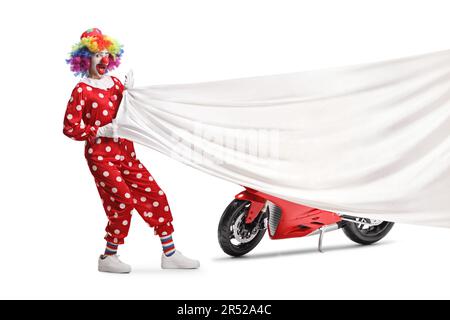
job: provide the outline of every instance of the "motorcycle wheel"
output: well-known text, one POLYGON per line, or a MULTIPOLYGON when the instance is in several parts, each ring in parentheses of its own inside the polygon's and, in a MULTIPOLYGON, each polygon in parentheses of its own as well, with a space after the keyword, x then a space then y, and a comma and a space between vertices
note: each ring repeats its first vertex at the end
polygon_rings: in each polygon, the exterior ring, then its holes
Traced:
POLYGON ((263 237, 266 231, 264 221, 266 218, 266 213, 259 213, 259 215, 263 214, 265 216, 259 216, 250 224, 246 224, 245 221, 250 205, 250 201, 240 200, 233 200, 226 208, 220 220, 218 228, 218 238, 220 246, 225 253, 231 256, 238 257, 246 254, 255 248, 259 243, 263 237))
POLYGON ((355 218, 356 221, 360 221, 361 223, 346 222, 345 227, 344 225, 343 230, 346 236, 353 241, 359 244, 365 245, 369 245, 379 241, 387 235, 393 227, 394 223, 385 221, 380 221, 372 220, 364 218, 355 218), (363 222, 375 224, 371 226, 363 223, 363 222))

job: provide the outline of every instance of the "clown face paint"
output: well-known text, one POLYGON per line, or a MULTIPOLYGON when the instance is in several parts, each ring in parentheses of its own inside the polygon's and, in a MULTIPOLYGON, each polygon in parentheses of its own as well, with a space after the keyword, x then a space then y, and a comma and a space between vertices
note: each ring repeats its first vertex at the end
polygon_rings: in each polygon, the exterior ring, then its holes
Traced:
POLYGON ((100 78, 106 73, 109 62, 109 54, 107 50, 103 50, 103 51, 93 54, 91 57, 90 76, 94 78, 100 78))

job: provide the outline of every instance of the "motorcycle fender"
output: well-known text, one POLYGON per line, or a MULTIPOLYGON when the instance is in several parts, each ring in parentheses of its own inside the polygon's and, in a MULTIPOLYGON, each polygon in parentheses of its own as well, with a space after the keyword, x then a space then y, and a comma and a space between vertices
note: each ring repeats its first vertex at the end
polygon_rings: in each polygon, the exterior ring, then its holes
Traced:
POLYGON ((266 202, 266 199, 262 198, 251 193, 247 191, 243 191, 235 196, 235 199, 241 200, 245 200, 250 202, 250 206, 248 214, 245 223, 249 224, 253 222, 259 214, 264 207, 266 202))

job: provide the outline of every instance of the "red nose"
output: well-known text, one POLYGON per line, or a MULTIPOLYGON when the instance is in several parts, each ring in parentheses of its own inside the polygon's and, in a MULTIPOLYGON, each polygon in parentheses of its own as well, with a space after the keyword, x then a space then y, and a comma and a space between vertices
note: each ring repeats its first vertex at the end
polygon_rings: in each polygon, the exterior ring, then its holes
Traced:
POLYGON ((103 57, 102 56, 101 63, 101 64, 108 65, 109 63, 109 57, 107 56, 103 57))

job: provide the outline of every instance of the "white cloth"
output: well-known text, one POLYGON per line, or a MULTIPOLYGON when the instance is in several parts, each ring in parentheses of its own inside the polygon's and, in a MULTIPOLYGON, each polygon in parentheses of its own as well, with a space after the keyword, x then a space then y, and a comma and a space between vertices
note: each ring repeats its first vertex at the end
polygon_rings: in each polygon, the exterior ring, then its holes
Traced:
POLYGON ((212 175, 298 203, 339 213, 390 221, 450 227, 450 51, 446 51, 391 61, 324 70, 201 83, 139 87, 127 90, 115 121, 120 136, 152 148, 212 175))

